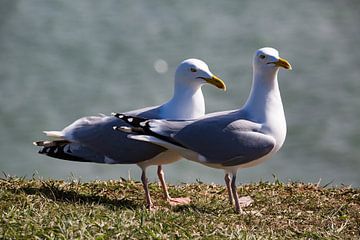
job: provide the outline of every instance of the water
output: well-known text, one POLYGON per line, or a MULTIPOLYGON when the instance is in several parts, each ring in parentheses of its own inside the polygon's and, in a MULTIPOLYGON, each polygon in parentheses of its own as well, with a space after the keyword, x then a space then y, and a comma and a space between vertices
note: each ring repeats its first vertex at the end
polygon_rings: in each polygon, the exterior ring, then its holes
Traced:
MULTIPOLYGON (((115 111, 124 111, 162 103, 172 95, 172 79, 176 65, 185 58, 195 57, 205 60, 213 72, 226 81, 229 90, 225 93, 210 87, 203 87, 208 112, 237 108, 247 99, 251 82, 251 58, 254 51, 260 47, 271 46, 280 50, 280 54, 292 63, 294 71, 280 71, 280 84, 288 125, 287 141, 281 151, 270 160, 260 166, 239 171, 239 182, 250 182, 273 179, 273 175, 284 181, 291 179, 307 182, 316 182, 360 186, 360 96, 360 46, 360 2, 355 0, 333 1, 233 1, 84 1, 27 1, 1 0, 0 8, 0 170, 12 175, 31 177, 34 173, 45 178, 67 179, 73 175, 84 180, 117 178, 121 177, 138 179, 140 172, 136 165, 101 165, 61 161, 38 155, 37 150, 30 142, 43 138, 41 130, 58 130, 82 116, 115 111)), ((174 183, 200 181, 223 183, 223 172, 183 160, 165 167, 168 181, 174 183)), ((150 180, 155 181, 155 171, 149 170, 150 180)))

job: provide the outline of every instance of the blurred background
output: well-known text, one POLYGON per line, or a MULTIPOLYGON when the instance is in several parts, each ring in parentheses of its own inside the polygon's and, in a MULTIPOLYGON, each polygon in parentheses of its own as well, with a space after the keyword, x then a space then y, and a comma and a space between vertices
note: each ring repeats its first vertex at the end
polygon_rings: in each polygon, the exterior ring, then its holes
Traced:
MULTIPOLYGON (((232 109, 242 106, 249 93, 252 75, 251 62, 254 50, 266 46, 277 48, 281 56, 293 64, 293 71, 280 71, 279 81, 288 125, 288 134, 284 147, 272 159, 256 167, 240 170, 238 176, 239 182, 253 182, 277 178, 283 181, 321 182, 321 184, 360 186, 360 47, 360 2, 356 0, 291 1, 287 0, 265 1, 222 1, 210 0, 190 1, 176 0, 136 1, 95 1, 0 0, 0 170, 8 174, 32 178, 33 174, 45 178, 68 179, 74 176, 84 181, 99 179, 130 178, 139 180, 140 170, 136 165, 105 165, 64 161, 53 159, 37 154, 38 149, 32 145, 32 141, 43 139, 42 130, 59 130, 81 117, 100 113, 109 114, 113 111, 121 112, 162 103, 171 97, 173 88, 173 77, 176 66, 183 60, 190 57, 199 58, 208 63, 212 72, 221 77, 227 84, 229 90, 225 93, 209 86, 202 88, 206 99, 207 112, 232 109)), ((172 183, 193 182, 197 179, 206 182, 223 183, 223 172, 184 160, 165 167, 167 181, 172 183)), ((149 170, 149 180, 156 181, 155 167, 149 170)))

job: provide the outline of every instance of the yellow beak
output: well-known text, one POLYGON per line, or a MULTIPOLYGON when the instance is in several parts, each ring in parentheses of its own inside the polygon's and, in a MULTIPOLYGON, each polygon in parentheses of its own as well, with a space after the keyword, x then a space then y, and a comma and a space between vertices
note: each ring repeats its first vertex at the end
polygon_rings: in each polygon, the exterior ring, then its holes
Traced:
POLYGON ((274 62, 275 65, 279 67, 282 67, 286 69, 291 70, 292 68, 291 64, 286 60, 281 58, 278 58, 280 59, 276 62, 274 62))
POLYGON ((217 88, 224 89, 222 90, 226 91, 226 86, 224 82, 219 78, 216 76, 214 75, 210 78, 203 78, 206 82, 217 87, 217 88))

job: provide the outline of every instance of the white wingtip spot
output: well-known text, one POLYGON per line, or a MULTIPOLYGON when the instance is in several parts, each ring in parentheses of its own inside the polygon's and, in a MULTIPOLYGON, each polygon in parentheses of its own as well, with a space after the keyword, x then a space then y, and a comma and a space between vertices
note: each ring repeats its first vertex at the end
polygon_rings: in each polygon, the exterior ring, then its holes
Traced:
POLYGON ((132 121, 133 123, 133 118, 128 118, 127 121, 131 123, 132 121))
POLYGON ((111 127, 114 129, 112 130, 118 130, 118 127, 116 126, 111 127))
POLYGON ((123 114, 115 113, 117 112, 112 112, 111 115, 121 119, 125 116, 123 114))
POLYGON ((140 122, 140 126, 143 127, 147 126, 146 125, 146 121, 142 122, 140 122))
POLYGON ((128 133, 132 133, 132 128, 130 127, 122 126, 118 128, 120 131, 128 133))

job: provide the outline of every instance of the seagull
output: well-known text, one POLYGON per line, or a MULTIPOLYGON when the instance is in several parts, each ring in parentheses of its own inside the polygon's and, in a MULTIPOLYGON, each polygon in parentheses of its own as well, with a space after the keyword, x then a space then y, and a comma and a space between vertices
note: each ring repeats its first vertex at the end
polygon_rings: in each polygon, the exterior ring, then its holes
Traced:
POLYGON ((188 121, 177 121, 155 120, 144 118, 138 118, 134 120, 132 116, 122 115, 123 120, 133 119, 132 127, 122 126, 116 129, 130 133, 128 137, 136 140, 153 143, 165 148, 176 151, 186 158, 213 168, 225 170, 225 182, 227 187, 230 203, 235 202, 235 210, 239 213, 243 212, 241 206, 248 206, 253 200, 249 197, 240 200, 236 189, 236 176, 238 169, 254 166, 269 158, 281 148, 285 140, 287 128, 283 106, 278 83, 278 74, 279 68, 291 69, 289 62, 279 57, 279 52, 273 48, 266 47, 256 50, 253 59, 253 80, 250 94, 244 106, 239 109, 208 114, 198 120, 188 121))
MULTIPOLYGON (((102 163, 109 164, 137 164, 142 170, 141 178, 146 198, 146 207, 149 209, 153 208, 153 204, 151 200, 148 188, 148 180, 146 176, 146 170, 149 166, 158 165, 157 173, 164 193, 164 198, 172 205, 190 203, 190 198, 170 198, 167 187, 164 179, 163 164, 168 164, 181 159, 181 156, 175 152, 153 144, 133 140, 128 138, 126 133, 118 133, 113 130, 113 125, 122 125, 127 124, 122 120, 117 118, 118 114, 112 113, 116 116, 108 116, 104 115, 84 117, 77 120, 60 131, 43 131, 48 136, 56 140, 50 140, 33 142, 34 145, 42 147, 39 153, 50 157, 73 161, 102 163)), ((210 71, 208 65, 200 59, 187 59, 180 63, 175 72, 174 90, 172 98, 168 101, 161 105, 144 108, 127 112, 128 115, 137 116, 155 119, 161 119, 182 120, 199 118, 205 114, 205 106, 203 94, 201 88, 206 82, 223 90, 227 90, 224 82, 210 71)), ((131 118, 127 118, 128 122, 131 122, 131 118)))

